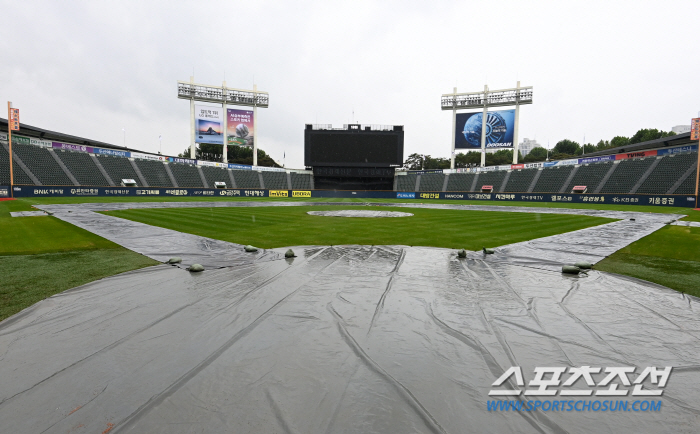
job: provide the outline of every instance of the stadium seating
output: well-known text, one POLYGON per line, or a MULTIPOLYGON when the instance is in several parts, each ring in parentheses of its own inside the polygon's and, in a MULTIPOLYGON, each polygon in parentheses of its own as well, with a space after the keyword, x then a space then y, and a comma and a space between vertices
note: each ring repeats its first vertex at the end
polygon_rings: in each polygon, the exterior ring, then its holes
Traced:
POLYGON ((516 192, 523 193, 527 192, 534 178, 537 173, 537 169, 520 169, 516 170, 513 170, 504 189, 504 192, 516 192))
POLYGON ((245 170, 232 170, 236 184, 238 188, 253 188, 257 189, 261 188, 258 173, 257 171, 245 170))
POLYGON ((264 185, 266 189, 284 190, 288 189, 287 176, 286 172, 279 172, 263 171, 262 174, 264 185))
POLYGON ((682 194, 693 195, 695 194, 696 184, 697 168, 692 171, 690 175, 686 178, 676 190, 673 194, 682 194))
POLYGON ((227 169, 217 167, 201 166, 202 171, 208 184, 210 188, 215 188, 215 182, 224 182, 228 188, 232 187, 230 177, 227 169))
POLYGON ((163 162, 157 161, 135 159, 134 161, 144 177, 149 187, 173 187, 172 183, 165 169, 163 162))
MULTIPOLYGON (((10 185, 10 174, 8 153, 4 146, 0 145, 0 185, 10 185)), ((34 184, 27 174, 23 171, 19 165, 15 164, 14 163, 13 168, 14 183, 22 185, 32 185, 34 184)))
MULTIPOLYGON (((204 187, 200 176, 196 166, 178 163, 169 163, 169 166, 179 188, 180 187, 204 187)), ((211 185, 213 189, 213 182, 211 185)))
POLYGON ((574 167, 572 164, 567 166, 555 166, 551 168, 544 168, 536 184, 533 189, 533 192, 542 193, 555 193, 559 191, 574 167))
POLYGON ((471 186, 475 175, 474 173, 454 173, 449 175, 448 179, 448 183, 446 191, 456 191, 467 192, 471 190, 471 186))
POLYGON ((99 162, 116 185, 119 186, 122 179, 134 179, 139 185, 142 183, 134 170, 129 159, 121 157, 98 155, 97 157, 99 162))
POLYGON ((311 190, 311 174, 305 174, 301 173, 291 172, 292 189, 299 190, 311 190))
POLYGON ((417 174, 408 174, 406 175, 397 176, 397 180, 396 187, 397 191, 408 191, 412 192, 415 191, 415 185, 417 177, 417 174))
POLYGON ((684 174, 697 160, 697 153, 683 153, 685 154, 670 155, 660 159, 659 163, 647 178, 637 190, 636 193, 657 194, 664 194, 668 193, 670 188, 678 181, 680 175, 684 174))
POLYGON ((593 193, 596 189, 601 181, 610 169, 613 163, 612 161, 607 161, 608 162, 592 163, 583 165, 579 167, 573 178, 566 187, 565 192, 570 193, 574 186, 587 186, 587 193, 593 193))
MULTIPOLYGON (((89 186, 108 186, 109 184, 100 171, 90 155, 88 153, 59 150, 55 152, 74 177, 78 181, 80 185, 89 186)), ((117 184, 120 183, 118 179, 117 184)))
POLYGON ((493 193, 500 192, 500 188, 503 181, 508 171, 500 170, 499 171, 483 172, 480 173, 475 190, 477 191, 481 191, 481 187, 485 185, 489 185, 493 186, 493 193))
POLYGON ((40 147, 32 145, 13 144, 13 151, 43 185, 52 186, 73 186, 73 184, 63 170, 52 156, 47 148, 40 147))
POLYGON ((421 179, 419 187, 419 191, 425 191, 438 192, 442 191, 442 188, 444 183, 445 175, 441 173, 426 173, 421 175, 421 179))
POLYGON ((610 177, 603 186, 600 193, 629 193, 634 185, 638 182, 640 178, 657 158, 655 157, 646 157, 648 158, 620 160, 619 164, 610 177))

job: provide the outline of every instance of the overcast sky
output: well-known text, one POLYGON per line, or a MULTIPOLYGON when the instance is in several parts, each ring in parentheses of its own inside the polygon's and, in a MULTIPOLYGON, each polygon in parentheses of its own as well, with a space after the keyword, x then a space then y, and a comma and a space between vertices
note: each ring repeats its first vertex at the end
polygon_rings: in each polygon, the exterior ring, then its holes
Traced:
POLYGON ((31 125, 123 146, 123 127, 126 131, 126 146, 157 153, 161 134, 163 154, 176 155, 189 145, 189 102, 176 97, 176 82, 194 75, 196 83, 220 85, 225 78, 229 87, 252 88, 254 82, 271 96, 269 109, 259 109, 256 130, 257 144, 280 163, 286 151, 286 167, 303 167, 303 128, 306 123, 341 125, 353 121, 366 124, 397 124, 405 126, 405 157, 414 152, 449 158, 451 138, 451 112, 440 111, 440 96, 456 87, 463 92, 514 87, 517 80, 524 86, 534 86, 534 103, 520 109, 520 138, 535 138, 545 146, 566 138, 594 143, 618 135, 630 136, 640 128, 670 129, 697 116, 700 106, 700 1, 582 1, 374 1, 225 1, 221 2, 147 1, 0 1, 0 99, 21 109, 21 120, 31 125))

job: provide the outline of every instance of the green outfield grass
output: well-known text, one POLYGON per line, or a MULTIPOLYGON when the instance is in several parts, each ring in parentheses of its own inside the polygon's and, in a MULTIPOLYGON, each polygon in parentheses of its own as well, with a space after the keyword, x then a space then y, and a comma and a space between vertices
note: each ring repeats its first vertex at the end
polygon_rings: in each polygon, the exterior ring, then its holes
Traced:
MULTIPOLYGON (((392 207, 372 207, 372 210, 411 212, 414 216, 399 218, 344 218, 307 215, 307 211, 337 210, 338 206, 292 207, 139 209, 107 212, 105 214, 188 233, 243 244, 250 244, 264 248, 269 248, 302 245, 336 245, 343 244, 427 246, 479 250, 484 246, 493 247, 576 230, 613 221, 605 218, 552 214, 420 209, 411 209, 392 207)), ((346 206, 341 209, 368 209, 364 207, 346 206)))
POLYGON ((695 296, 700 297, 700 228, 692 228, 680 226, 667 226, 633 243, 595 265, 596 270, 606 271, 635 277, 657 283, 695 296))

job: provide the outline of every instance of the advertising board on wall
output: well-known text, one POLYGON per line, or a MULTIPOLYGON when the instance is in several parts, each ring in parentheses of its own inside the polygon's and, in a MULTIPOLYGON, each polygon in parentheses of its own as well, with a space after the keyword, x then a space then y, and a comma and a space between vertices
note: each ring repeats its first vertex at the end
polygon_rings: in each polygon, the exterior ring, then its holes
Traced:
POLYGON ((246 146, 253 146, 254 140, 254 120, 253 111, 249 110, 227 109, 227 145, 246 146))
POLYGON ((195 143, 218 144, 223 145, 223 108, 213 106, 195 105, 195 143))
MULTIPOLYGON (((514 124, 515 110, 502 110, 487 113, 485 137, 485 148, 513 148, 514 124)), ((456 115, 455 134, 455 148, 460 149, 474 149, 481 148, 481 135, 483 115, 480 111, 476 113, 460 113, 456 115)))

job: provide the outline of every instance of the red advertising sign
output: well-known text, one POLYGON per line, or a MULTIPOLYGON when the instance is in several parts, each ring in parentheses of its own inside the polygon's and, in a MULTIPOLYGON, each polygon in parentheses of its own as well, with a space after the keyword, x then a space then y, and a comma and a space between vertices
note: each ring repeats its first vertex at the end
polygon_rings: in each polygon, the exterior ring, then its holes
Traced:
POLYGON ((517 169, 522 169, 524 168, 524 164, 511 164, 511 168, 512 170, 517 169))
POLYGON ((691 140, 700 140, 700 118, 693 118, 691 121, 691 140))
POLYGON ((654 150, 650 151, 644 151, 618 154, 615 156, 616 160, 645 157, 652 156, 656 156, 657 154, 657 150, 654 150))
POLYGON ((9 122, 10 130, 13 131, 17 131, 20 129, 19 126, 19 109, 13 108, 11 108, 10 111, 9 122))

